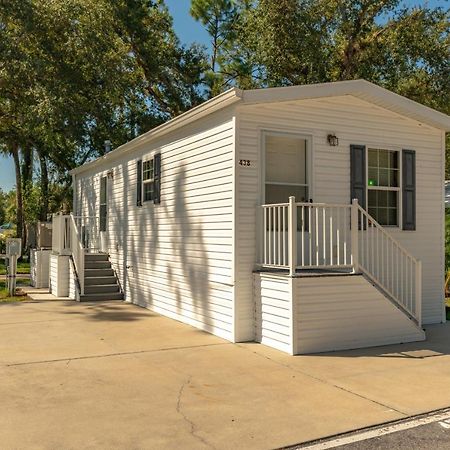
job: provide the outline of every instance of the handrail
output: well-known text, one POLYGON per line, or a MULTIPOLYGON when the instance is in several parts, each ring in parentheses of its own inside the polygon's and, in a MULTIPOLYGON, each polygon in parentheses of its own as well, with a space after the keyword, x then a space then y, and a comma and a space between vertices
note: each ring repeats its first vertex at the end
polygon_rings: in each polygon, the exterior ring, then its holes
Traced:
POLYGON ((79 276, 76 268, 73 256, 73 254, 71 254, 69 258, 71 265, 72 265, 75 276, 75 284, 78 292, 81 296, 81 288, 79 276))
POLYGON ((358 241, 359 250, 358 269, 362 272, 383 291, 388 295, 393 302, 411 316, 420 327, 421 323, 422 289, 421 285, 422 273, 422 263, 407 250, 372 217, 358 204, 358 222, 359 226, 358 241))
POLYGON ((84 262, 85 252, 79 231, 73 215, 71 215, 71 242, 72 254, 75 266, 76 272, 78 272, 78 277, 80 284, 80 295, 84 295, 84 262))
POLYGON ((412 255, 409 251, 402 246, 400 242, 395 239, 392 235, 388 233, 382 225, 381 225, 369 214, 358 204, 358 208, 360 212, 361 213, 366 216, 367 216, 370 222, 375 225, 376 228, 380 230, 386 237, 394 242, 398 248, 402 250, 405 254, 416 262, 420 261, 412 255))

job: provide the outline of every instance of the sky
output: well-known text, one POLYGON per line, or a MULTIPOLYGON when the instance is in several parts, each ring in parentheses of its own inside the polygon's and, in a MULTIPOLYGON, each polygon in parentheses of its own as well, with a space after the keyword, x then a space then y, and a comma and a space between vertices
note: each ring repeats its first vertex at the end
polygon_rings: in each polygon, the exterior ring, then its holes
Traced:
MULTIPOLYGON (((175 30, 179 37, 182 43, 189 44, 196 42, 203 44, 207 46, 209 41, 208 36, 202 25, 192 19, 189 13, 190 4, 190 0, 166 0, 166 3, 173 17, 175 30)), ((7 191, 13 188, 15 184, 15 173, 12 158, 0 155, 0 188, 7 191)), ((405 0, 404 4, 408 6, 422 5, 426 4, 430 7, 435 7, 437 6, 448 7, 448 0, 405 0)))

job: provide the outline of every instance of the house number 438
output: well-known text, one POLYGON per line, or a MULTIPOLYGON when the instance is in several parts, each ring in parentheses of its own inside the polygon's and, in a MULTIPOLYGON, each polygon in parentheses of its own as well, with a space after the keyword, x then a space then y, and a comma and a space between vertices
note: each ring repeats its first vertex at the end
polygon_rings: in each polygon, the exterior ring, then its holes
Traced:
POLYGON ((250 160, 242 159, 239 160, 239 165, 244 166, 250 166, 251 164, 250 165, 250 160))

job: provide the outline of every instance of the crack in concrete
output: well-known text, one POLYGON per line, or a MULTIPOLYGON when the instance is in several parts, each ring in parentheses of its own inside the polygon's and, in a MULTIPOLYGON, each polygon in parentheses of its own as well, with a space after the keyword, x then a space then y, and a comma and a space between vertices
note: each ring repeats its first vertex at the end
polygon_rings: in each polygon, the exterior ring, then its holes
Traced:
POLYGON ((344 387, 311 374, 275 360, 266 355, 263 355, 254 350, 250 350, 238 344, 234 344, 247 351, 250 351, 254 354, 258 356, 266 359, 280 366, 284 367, 293 371, 309 377, 315 380, 325 384, 336 388, 345 392, 373 403, 388 409, 396 412, 408 418, 408 414, 393 407, 363 395, 355 392, 344 387))
POLYGON ((189 424, 190 428, 190 434, 195 438, 201 442, 208 447, 215 449, 215 447, 204 439, 203 437, 197 434, 196 429, 195 423, 190 419, 186 415, 182 410, 182 398, 185 388, 190 384, 192 377, 190 374, 189 377, 182 384, 179 390, 177 398, 176 408, 176 412, 182 416, 183 420, 189 424))
POLYGON ((38 323, 53 322, 70 321, 79 320, 78 316, 73 318, 63 319, 51 319, 39 320, 31 321, 11 322, 0 322, 0 326, 4 326, 22 324, 33 324, 38 323))
POLYGON ((226 343, 205 344, 201 345, 183 346, 171 347, 154 349, 150 350, 144 350, 125 352, 121 352, 105 354, 62 358, 47 360, 34 361, 15 363, 8 364, 4 364, 5 367, 14 367, 18 366, 31 365, 60 362, 92 359, 103 358, 118 356, 123 356, 141 354, 168 351, 184 350, 189 349, 206 347, 226 345, 233 345, 230 343, 224 342, 226 343))

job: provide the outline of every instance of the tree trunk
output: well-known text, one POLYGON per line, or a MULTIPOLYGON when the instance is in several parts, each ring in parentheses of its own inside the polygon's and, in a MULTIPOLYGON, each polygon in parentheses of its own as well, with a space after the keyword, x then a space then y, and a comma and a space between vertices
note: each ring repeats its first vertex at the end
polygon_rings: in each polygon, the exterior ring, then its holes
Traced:
POLYGON ((39 151, 40 173, 41 171, 40 178, 40 206, 39 219, 42 221, 46 221, 48 212, 49 200, 49 192, 48 185, 49 187, 48 169, 46 157, 41 150, 39 151))
MULTIPOLYGON (((17 237, 22 238, 23 240, 24 234, 23 197, 22 190, 22 182, 20 162, 19 153, 19 145, 15 143, 11 145, 11 154, 12 154, 15 166, 16 182, 16 217, 17 237)), ((25 244, 22 240, 22 247, 25 244)))
POLYGON ((26 147, 22 147, 22 180, 23 186, 26 186, 32 182, 33 166, 33 148, 30 146, 26 147))

